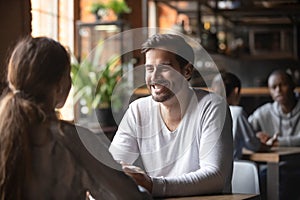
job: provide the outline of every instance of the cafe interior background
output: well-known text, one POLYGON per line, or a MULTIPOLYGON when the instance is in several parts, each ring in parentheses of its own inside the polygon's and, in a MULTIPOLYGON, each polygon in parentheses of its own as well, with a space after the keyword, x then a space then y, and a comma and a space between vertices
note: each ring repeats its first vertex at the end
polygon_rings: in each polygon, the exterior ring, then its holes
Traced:
MULTIPOLYGON (((241 78, 243 86, 241 104, 249 114, 259 105, 271 100, 268 93, 267 84, 267 76, 274 69, 284 69, 291 73, 299 89, 300 83, 300 64, 299 60, 300 52, 300 2, 296 0, 180 0, 125 0, 131 11, 120 16, 110 12, 106 13, 100 20, 96 20, 90 9, 92 4, 98 2, 107 3, 111 0, 12 0, 8 1, 0 0, 1 21, 0 38, 0 46, 1 82, 5 83, 5 78, 7 57, 11 49, 18 39, 29 34, 33 36, 49 36, 59 41, 69 49, 74 59, 81 60, 93 49, 95 40, 101 40, 125 30, 143 27, 157 27, 171 29, 181 32, 198 41, 210 55, 219 70, 225 70, 235 73, 241 78)), ((67 120, 74 120, 77 115, 73 99, 69 98, 67 103, 61 111, 63 118, 67 120)), ((143 57, 139 51, 133 51, 129 56, 134 67, 143 63, 143 57)), ((210 63, 201 61, 196 63, 200 69, 209 71, 210 63)), ((193 86, 202 86, 201 78, 195 76, 192 82, 193 86)), ((125 43, 134 42, 134 38, 124 41, 117 41, 116 48, 125 43)), ((135 96, 141 96, 146 94, 137 92, 135 96)), ((214 74, 205 73, 209 76, 214 74)))

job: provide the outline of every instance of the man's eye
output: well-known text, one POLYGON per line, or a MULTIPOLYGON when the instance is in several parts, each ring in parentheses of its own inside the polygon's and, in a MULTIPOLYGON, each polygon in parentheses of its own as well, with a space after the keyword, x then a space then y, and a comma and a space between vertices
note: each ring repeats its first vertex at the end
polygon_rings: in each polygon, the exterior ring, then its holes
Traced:
POLYGON ((273 91, 274 90, 280 86, 278 85, 274 85, 276 86, 272 86, 273 91))
POLYGON ((146 71, 148 72, 152 72, 154 68, 152 67, 146 67, 146 71))
POLYGON ((171 65, 167 64, 162 64, 164 65, 160 65, 159 67, 161 70, 162 71, 168 71, 173 67, 171 65))

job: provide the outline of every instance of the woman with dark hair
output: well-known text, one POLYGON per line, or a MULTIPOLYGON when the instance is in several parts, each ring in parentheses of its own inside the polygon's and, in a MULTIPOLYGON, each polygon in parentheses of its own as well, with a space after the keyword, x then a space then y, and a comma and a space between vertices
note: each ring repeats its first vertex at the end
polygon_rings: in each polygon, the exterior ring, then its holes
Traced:
POLYGON ((18 43, 9 59, 7 80, 10 90, 4 94, 0 103, 0 199, 85 199, 87 193, 98 199, 141 199, 145 195, 140 192, 133 180, 122 172, 111 168, 99 162, 96 158, 105 158, 107 162, 114 165, 114 161, 105 146, 103 140, 87 130, 59 120, 55 113, 55 108, 63 107, 71 87, 70 68, 70 58, 68 53, 61 44, 49 38, 44 37, 34 38, 29 37, 18 43), (84 146, 80 139, 84 136, 98 148, 93 157, 84 146))

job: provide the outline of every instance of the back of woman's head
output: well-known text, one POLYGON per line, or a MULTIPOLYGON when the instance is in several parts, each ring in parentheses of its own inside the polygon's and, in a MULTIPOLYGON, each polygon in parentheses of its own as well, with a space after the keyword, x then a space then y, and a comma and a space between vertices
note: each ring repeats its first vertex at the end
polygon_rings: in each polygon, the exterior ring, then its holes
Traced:
POLYGON ((0 102, 0 195, 0 199, 23 199, 24 181, 30 175, 31 163, 31 135, 34 129, 42 124, 46 120, 48 113, 43 109, 47 106, 47 102, 51 96, 51 91, 60 86, 59 82, 70 74, 70 62, 69 55, 62 45, 55 41, 46 37, 34 38, 29 37, 19 42, 16 46, 10 58, 8 66, 8 72, 7 79, 10 90, 2 98, 0 102))
POLYGON ((53 86, 56 86, 58 82, 62 77, 65 74, 70 71, 70 62, 69 55, 61 44, 49 38, 43 37, 37 38, 27 38, 18 43, 16 47, 13 52, 9 61, 8 72, 8 82, 12 89, 16 90, 21 91, 25 94, 29 95, 37 102, 43 102, 45 97, 53 86))

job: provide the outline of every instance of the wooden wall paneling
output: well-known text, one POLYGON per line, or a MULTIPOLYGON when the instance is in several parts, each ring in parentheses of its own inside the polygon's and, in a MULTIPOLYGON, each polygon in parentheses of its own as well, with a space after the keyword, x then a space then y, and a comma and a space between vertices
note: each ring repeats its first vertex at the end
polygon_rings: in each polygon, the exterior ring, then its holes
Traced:
POLYGON ((8 1, 2 0, 0 2, 0 22, 1 26, 0 31, 0 91, 1 93, 6 82, 6 70, 8 57, 17 41, 26 36, 31 34, 31 5, 30 0, 12 0, 8 1))

